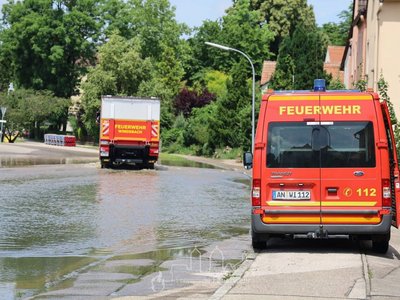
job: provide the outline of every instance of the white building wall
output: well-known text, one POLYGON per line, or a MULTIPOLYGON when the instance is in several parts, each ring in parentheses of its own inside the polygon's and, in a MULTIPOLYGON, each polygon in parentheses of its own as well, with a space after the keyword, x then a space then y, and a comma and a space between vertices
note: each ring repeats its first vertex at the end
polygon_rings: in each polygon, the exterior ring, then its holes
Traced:
POLYGON ((377 91, 377 83, 381 74, 388 83, 388 94, 395 109, 397 117, 400 119, 400 0, 385 0, 381 2, 377 0, 369 0, 368 6, 367 25, 367 54, 366 61, 368 82, 368 86, 377 91))

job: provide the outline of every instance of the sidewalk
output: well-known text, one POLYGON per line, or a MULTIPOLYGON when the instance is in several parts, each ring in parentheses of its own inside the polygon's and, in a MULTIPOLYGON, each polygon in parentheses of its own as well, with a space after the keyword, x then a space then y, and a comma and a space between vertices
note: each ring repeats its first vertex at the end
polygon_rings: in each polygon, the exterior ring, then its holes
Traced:
POLYGON ((368 242, 361 242, 359 250, 351 241, 343 240, 334 241, 329 245, 330 240, 321 243, 311 240, 300 241, 301 248, 296 247, 296 243, 284 242, 278 242, 272 248, 250 255, 234 273, 214 294, 210 299, 214 300, 221 299, 227 300, 260 299, 400 299, 400 290, 398 286, 400 279, 400 231, 392 226, 392 237, 388 254, 380 255, 373 253, 368 242), (326 248, 313 248, 314 244, 322 244, 329 243, 326 248), (307 248, 306 243, 312 243, 308 251, 307 248))

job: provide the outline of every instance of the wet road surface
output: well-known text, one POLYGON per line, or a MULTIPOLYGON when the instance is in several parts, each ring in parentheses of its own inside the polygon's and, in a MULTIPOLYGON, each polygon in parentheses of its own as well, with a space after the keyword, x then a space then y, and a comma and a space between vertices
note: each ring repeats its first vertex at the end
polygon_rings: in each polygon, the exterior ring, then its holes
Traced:
POLYGON ((4 299, 27 298, 32 296, 36 299, 75 299, 82 296, 100 299, 114 296, 135 295, 144 295, 197 285, 202 292, 211 294, 221 284, 215 278, 219 280, 240 262, 244 253, 249 247, 248 235, 249 225, 249 181, 243 174, 217 169, 166 167, 163 171, 101 170, 95 163, 78 165, 52 165, 1 169, 0 176, 0 291, 4 299), (209 279, 204 287, 204 278, 209 279))

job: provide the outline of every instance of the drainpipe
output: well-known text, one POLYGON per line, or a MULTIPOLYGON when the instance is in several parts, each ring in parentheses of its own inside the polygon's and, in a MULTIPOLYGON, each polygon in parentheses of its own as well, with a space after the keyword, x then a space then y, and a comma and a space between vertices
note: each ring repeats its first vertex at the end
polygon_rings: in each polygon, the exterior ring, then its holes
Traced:
POLYGON ((374 77, 374 88, 377 92, 378 88, 378 86, 377 84, 379 80, 379 69, 378 71, 379 63, 379 51, 380 33, 380 29, 379 24, 380 18, 380 13, 382 9, 384 0, 379 0, 379 5, 378 9, 376 13, 376 34, 375 53, 375 58, 374 77))

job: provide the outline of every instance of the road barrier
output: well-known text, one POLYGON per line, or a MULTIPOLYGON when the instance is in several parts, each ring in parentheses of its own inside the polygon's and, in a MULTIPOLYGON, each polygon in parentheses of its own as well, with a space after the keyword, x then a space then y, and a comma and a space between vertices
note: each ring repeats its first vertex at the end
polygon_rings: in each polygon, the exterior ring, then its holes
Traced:
POLYGON ((75 136, 66 135, 46 134, 44 136, 44 143, 50 145, 63 146, 72 147, 76 146, 76 140, 75 136))

